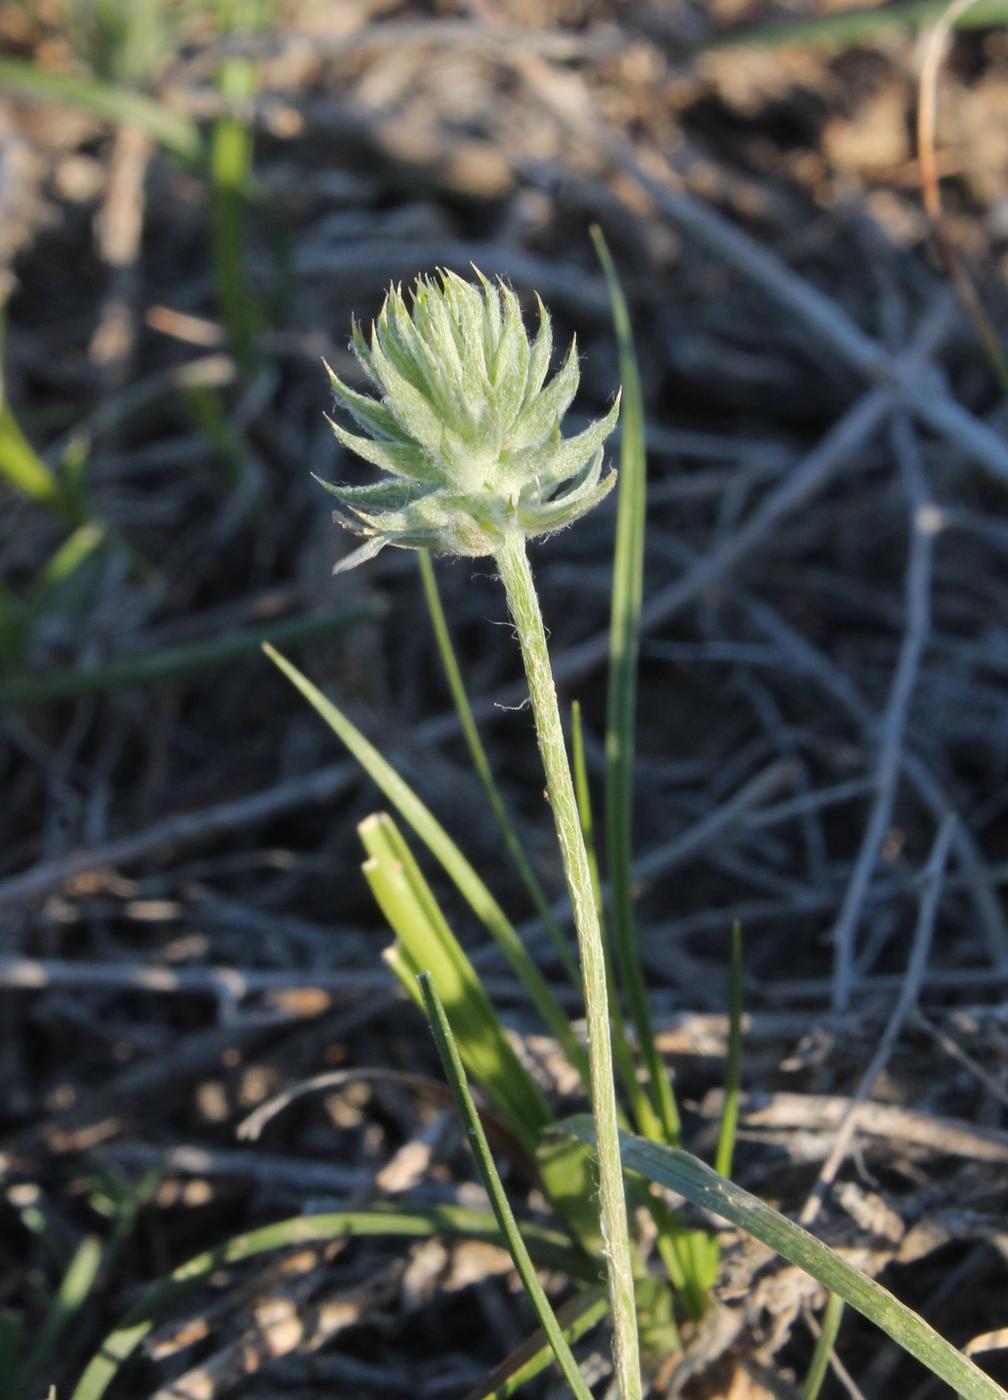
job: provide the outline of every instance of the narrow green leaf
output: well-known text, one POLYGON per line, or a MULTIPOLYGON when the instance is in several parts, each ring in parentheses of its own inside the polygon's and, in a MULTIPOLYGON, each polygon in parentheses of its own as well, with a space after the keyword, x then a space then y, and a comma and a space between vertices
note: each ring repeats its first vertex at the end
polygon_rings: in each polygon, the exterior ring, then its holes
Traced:
POLYGON ((725 1076, 724 1100, 715 1159, 715 1170, 722 1176, 731 1177, 734 1148, 737 1132, 741 1078, 743 998, 743 968, 741 927, 736 923, 732 927, 731 944, 729 1009, 729 1032, 725 1076))
POLYGON ((43 1381, 45 1370, 51 1362, 61 1339, 82 1311, 92 1293, 103 1258, 102 1244, 97 1236, 90 1235, 83 1238, 72 1257, 24 1363, 19 1378, 27 1394, 31 1392, 43 1381))
POLYGON ((124 658, 86 669, 69 668, 0 680, 0 707, 29 706, 98 693, 122 687, 151 684, 206 672, 259 653, 266 639, 293 644, 311 641, 382 616, 382 608, 374 603, 333 608, 288 619, 260 627, 244 629, 139 656, 124 658))
POLYGON ((27 60, 14 57, 0 58, 0 87, 31 99, 79 108, 110 122, 134 126, 146 132, 163 146, 184 160, 197 163, 203 155, 202 141, 195 122, 173 111, 162 103, 124 85, 80 75, 48 71, 27 60))
POLYGON ((606 730, 606 831, 617 963, 650 1084, 651 1101, 667 1142, 677 1142, 680 1130, 678 1113, 668 1076, 656 1045, 646 986, 637 948, 632 888, 633 818, 633 769, 635 745, 637 678, 643 581, 646 498, 646 456, 642 394, 628 308, 608 249, 600 229, 592 228, 593 242, 606 279, 618 349, 622 387, 622 433, 610 627, 608 696, 606 730))
MULTIPOLYGON (((816 1280, 871 1321, 966 1400, 1008 1400, 1008 1393, 884 1287, 866 1276, 799 1225, 711 1169, 706 1164, 682 1150, 623 1133, 620 1144, 624 1166, 743 1229, 816 1280)), ((594 1126, 589 1116, 582 1115, 561 1124, 587 1144, 594 1142, 594 1126)))
MULTIPOLYGON (((741 1047, 743 975, 741 929, 737 923, 732 927, 730 962, 729 1015, 729 1031, 725 1073, 725 1091, 715 1157, 715 1169, 721 1176, 730 1177, 737 1131, 741 1076, 741 1047)), ((707 1237, 707 1255, 708 1265, 704 1280, 706 1289, 712 1288, 717 1278, 720 1255, 720 1242, 716 1234, 707 1237)))
MULTIPOLYGON (((543 1331, 538 1331, 513 1353, 478 1387, 469 1393, 465 1400, 507 1400, 544 1370, 553 1358, 552 1348, 543 1331)), ((605 1288, 590 1289, 570 1299, 557 1311, 557 1320, 568 1345, 573 1346, 602 1320, 609 1308, 605 1288)))
MULTIPOLYGON (((658 1141, 664 1140, 662 1125, 638 1079, 636 1063, 631 1049, 619 1000, 602 900, 601 885, 594 835, 594 824, 586 764, 580 703, 572 703, 572 768, 579 815, 587 852, 603 941, 613 1034, 613 1055, 618 1074, 639 1132, 658 1141)), ((656 1246, 669 1278, 677 1292, 692 1300, 690 1306, 696 1312, 702 1311, 704 1295, 709 1284, 693 1287, 693 1247, 689 1238, 694 1232, 687 1232, 668 1203, 652 1192, 644 1189, 638 1193, 640 1202, 652 1217, 656 1230, 656 1246)), ((626 1127, 626 1119, 621 1113, 620 1125, 626 1127)))
MULTIPOLYGON (((185 1262, 164 1279, 154 1284, 102 1343, 70 1396, 70 1400, 100 1400, 126 1360, 137 1348, 158 1320, 170 1307, 216 1272, 267 1253, 322 1243, 347 1236, 388 1237, 459 1237, 500 1245, 504 1242, 493 1214, 446 1204, 413 1208, 398 1204, 379 1203, 362 1210, 347 1210, 292 1218, 237 1236, 185 1262)), ((540 1267, 568 1272, 572 1278, 583 1276, 584 1261, 562 1236, 535 1224, 522 1222, 519 1227, 530 1253, 540 1267)))
POLYGON ((501 1232, 506 1241, 520 1279, 549 1342, 558 1366, 578 1400, 591 1400, 591 1393, 584 1381, 552 1307, 539 1281, 533 1262, 515 1219, 493 1160, 482 1124, 468 1088, 464 1067, 434 980, 429 972, 422 972, 418 978, 426 1011, 446 1075, 452 1087, 460 1116, 465 1126, 469 1142, 501 1232))
POLYGON ((0 1395, 5 1400, 22 1400, 24 1389, 20 1384, 20 1368, 18 1363, 24 1348, 26 1328, 23 1314, 6 1309, 0 1312, 0 1395))
MULTIPOLYGON (((21 496, 45 506, 66 519, 74 519, 60 479, 35 451, 21 429, 8 405, 4 403, 0 408, 0 479, 21 496)), ((0 71, 5 60, 0 59, 0 71)))
POLYGON ((429 551, 419 550, 418 559, 425 598, 444 672, 472 762, 513 863, 557 952, 571 985, 580 993, 581 987, 580 976, 571 946, 552 915, 549 904, 510 819, 497 785, 473 715, 459 667, 442 605, 433 564, 429 551))
POLYGON ((828 1370, 829 1362, 843 1316, 844 1303, 838 1295, 830 1293, 821 1319, 820 1330, 811 1364, 802 1391, 802 1400, 817 1400, 828 1370))
MULTIPOLYGON (((768 22, 732 31, 708 46, 712 50, 740 47, 771 48, 790 46, 846 46, 873 42, 892 29, 906 28, 920 30, 937 21, 948 8, 948 0, 907 0, 903 3, 862 6, 854 3, 837 12, 808 16, 792 21, 768 22)), ((977 0, 971 8, 956 18, 954 28, 981 28, 998 26, 1008 21, 1008 4, 1003 0, 977 0)))
POLYGON ((210 142, 211 214, 211 242, 218 303, 237 360, 246 367, 253 360, 257 333, 263 317, 249 288, 244 265, 246 238, 244 219, 251 192, 253 151, 253 132, 240 109, 248 105, 258 89, 258 67, 249 57, 233 56, 226 59, 218 75, 218 89, 235 110, 215 122, 210 142))
POLYGON ((434 855, 504 954, 543 1020, 587 1085, 588 1079, 586 1058, 558 1001, 493 895, 441 824, 379 752, 330 700, 274 648, 266 644, 263 649, 349 750, 410 827, 434 855))

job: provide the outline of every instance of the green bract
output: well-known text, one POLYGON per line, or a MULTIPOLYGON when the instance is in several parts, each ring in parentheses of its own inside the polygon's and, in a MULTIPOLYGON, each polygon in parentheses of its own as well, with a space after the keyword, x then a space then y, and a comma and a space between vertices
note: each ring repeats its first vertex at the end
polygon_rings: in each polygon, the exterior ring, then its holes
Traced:
POLYGON ((545 383, 553 344, 549 316, 538 296, 539 328, 530 343, 516 295, 502 280, 493 285, 475 268, 478 286, 448 271, 416 279, 410 311, 399 288, 390 288, 368 343, 355 323, 351 348, 380 397, 355 393, 327 366, 335 400, 368 435, 356 434, 329 420, 341 444, 390 474, 391 479, 360 488, 322 483, 342 504, 334 519, 368 540, 334 567, 338 573, 374 556, 387 544, 476 557, 493 554, 510 532, 539 537, 573 522, 603 498, 614 483, 614 472, 602 477, 603 443, 617 423, 618 397, 607 416, 573 438, 562 438, 559 425, 577 390, 579 374, 574 343, 557 375, 545 383))

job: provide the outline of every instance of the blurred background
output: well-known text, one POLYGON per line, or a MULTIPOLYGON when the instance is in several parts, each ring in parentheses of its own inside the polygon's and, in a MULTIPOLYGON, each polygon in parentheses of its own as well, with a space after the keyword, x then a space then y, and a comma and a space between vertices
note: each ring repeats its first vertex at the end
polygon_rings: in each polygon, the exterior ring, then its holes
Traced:
MULTIPOLYGON (((854 1091, 915 951, 918 1012, 876 1091, 910 1117, 870 1138, 855 1190, 885 1189, 908 1230, 934 1202, 970 1205, 900 1261, 900 1236, 879 1250, 888 1281, 959 1342, 1004 1323, 1003 1190, 1008 1094, 1008 722, 1008 455, 1004 334, 1008 319, 1008 5, 737 0, 218 0, 0 2, 0 1054, 4 1076, 0 1354, 39 1336, 68 1265, 92 1239, 95 1265, 34 1359, 36 1385, 65 1388, 138 1286, 217 1238, 305 1208, 414 1190, 464 1201, 470 1172, 442 1110, 388 1078, 353 1082, 291 1109, 255 1144, 239 1145, 235 1126, 270 1094, 326 1068, 437 1069, 425 1026, 399 999, 378 955, 387 938, 360 874, 356 825, 380 799, 258 648, 269 637, 360 723, 448 826, 555 973, 465 759, 409 552, 333 580, 331 566, 350 549, 314 479, 367 480, 330 435, 324 356, 355 385, 350 318, 371 319, 387 286, 440 266, 506 276, 532 316, 536 290, 552 310, 558 347, 577 334, 583 379, 571 426, 605 410, 620 379, 607 297, 587 230, 602 226, 630 301, 644 388, 650 472, 636 812, 641 940, 662 1034, 689 1108, 689 1145, 709 1150, 725 1038, 729 928, 743 923, 748 1020, 742 1180, 786 1205, 800 1202, 828 1148, 828 1106, 854 1091), (911 1122, 968 1119, 974 1136, 922 1143, 911 1122), (922 891, 938 887, 931 948, 915 937, 922 891)), ((157 1332, 137 1366, 133 1395, 462 1395, 518 1340, 527 1321, 496 1252, 431 1243, 318 1250, 291 1284, 270 1264, 216 1300, 212 1327, 157 1332), (278 1296, 311 1321, 296 1334, 251 1323, 278 1296)), ((486 565, 438 565, 448 619, 502 790, 551 895, 563 889, 503 599, 486 565)), ((591 776, 600 777, 614 500, 533 553, 564 702, 582 700, 591 776)), ((786 1386, 811 1335, 766 1296, 745 1323, 786 1386)), ((854 1330, 867 1395, 918 1394, 919 1374, 854 1330)), ((510 1023, 551 1054, 499 959, 476 958, 510 1023)), ((687 1394, 728 1394, 702 1377, 687 1394)))

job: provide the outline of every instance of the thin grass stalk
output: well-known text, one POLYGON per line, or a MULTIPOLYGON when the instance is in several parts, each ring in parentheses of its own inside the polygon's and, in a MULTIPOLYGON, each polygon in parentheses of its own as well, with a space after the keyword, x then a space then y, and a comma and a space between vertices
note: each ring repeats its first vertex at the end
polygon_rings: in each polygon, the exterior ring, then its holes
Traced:
POLYGON ((522 532, 505 533, 495 557, 522 653, 547 787, 574 916, 581 961, 589 1051, 593 1116, 596 1124, 601 1226, 605 1247, 617 1378, 621 1400, 641 1400, 641 1382, 631 1245, 621 1167, 604 949, 585 843, 583 837, 540 607, 522 532))
POLYGON ((618 968, 649 1079, 652 1103, 663 1128, 663 1140, 677 1145, 680 1135, 679 1116, 666 1070, 656 1045, 647 991, 638 954, 632 893, 633 795, 637 678, 643 584, 644 536, 646 509, 646 458, 642 394, 628 309, 609 251, 599 228, 591 230, 595 249, 606 278, 618 348, 622 389, 622 424, 616 536, 613 565, 609 652, 609 677, 605 743, 606 759, 606 792, 605 813, 611 900, 618 968))
MULTIPOLYGON (((542 1372, 550 1363, 552 1352, 548 1342, 536 1343, 543 1335, 541 1330, 509 1356, 477 1387, 468 1393, 464 1400, 507 1400, 542 1372)), ((582 1291, 567 1300, 557 1311, 557 1319, 569 1344, 573 1345, 596 1326, 608 1312, 608 1301, 604 1288, 582 1291)))
POLYGON ((715 1157, 715 1170, 722 1176, 731 1177, 734 1149, 737 1133, 741 1079, 743 992, 743 968, 742 937, 740 925, 736 922, 732 927, 729 999, 729 1031, 726 1061, 724 1098, 715 1157))
POLYGON ((578 1400, 591 1400, 591 1393, 585 1382, 539 1279, 509 1204, 474 1102, 470 1093, 464 1068, 444 1007, 440 1000, 431 974, 424 972, 418 978, 423 1002, 445 1073, 453 1092, 482 1181, 489 1197, 494 1214, 520 1279, 552 1348, 558 1366, 578 1400))
POLYGON ((815 1349, 802 1391, 802 1400, 817 1400, 828 1370, 829 1363, 842 1320, 845 1304, 837 1294, 829 1293, 823 1312, 815 1349))

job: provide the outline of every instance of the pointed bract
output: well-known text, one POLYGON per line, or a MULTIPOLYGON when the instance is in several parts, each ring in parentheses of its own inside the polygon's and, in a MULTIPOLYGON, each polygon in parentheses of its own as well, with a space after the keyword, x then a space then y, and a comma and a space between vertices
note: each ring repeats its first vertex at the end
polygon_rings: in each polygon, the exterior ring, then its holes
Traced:
POLYGON ((329 420, 341 445, 390 474, 391 480, 357 488, 322 483, 341 503, 334 519, 367 540, 333 570, 339 573, 375 556, 384 547, 425 548, 472 557, 492 554, 511 531, 534 537, 550 533, 574 521, 600 501, 614 485, 614 473, 602 476, 604 442, 617 424, 619 396, 607 415, 573 438, 563 438, 559 425, 578 388, 579 370, 575 343, 554 378, 547 381, 552 345, 551 317, 538 296, 539 329, 530 344, 516 295, 501 279, 493 283, 474 267, 475 284, 447 270, 417 279, 409 307, 399 287, 391 287, 368 339, 354 322, 350 347, 380 397, 372 398, 347 387, 327 365, 334 400, 368 436, 356 434, 329 420))

